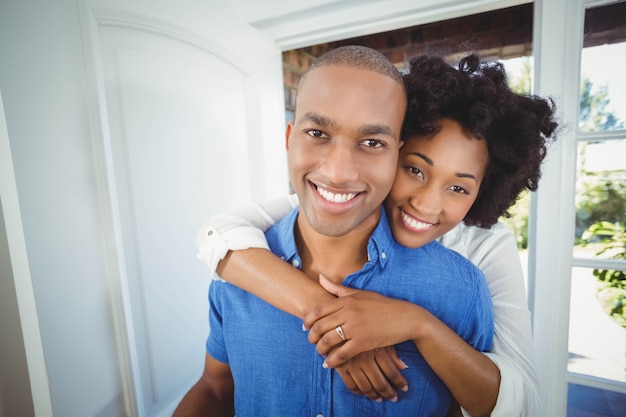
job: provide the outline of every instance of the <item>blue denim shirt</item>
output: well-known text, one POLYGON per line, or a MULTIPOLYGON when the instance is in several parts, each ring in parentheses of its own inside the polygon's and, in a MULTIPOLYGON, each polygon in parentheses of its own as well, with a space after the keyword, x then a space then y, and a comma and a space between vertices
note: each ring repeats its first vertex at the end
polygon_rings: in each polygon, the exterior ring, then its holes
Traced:
MULTIPOLYGON (((365 397, 351 394, 335 370, 322 368, 323 359, 308 342, 306 332, 302 331, 302 321, 273 307, 256 297, 226 282, 213 281, 209 290, 210 312, 210 332, 206 346, 208 354, 217 360, 229 364, 235 383, 235 406, 237 417, 324 417, 371 416, 378 417, 445 416, 450 404, 450 392, 426 363, 412 342, 405 342, 395 346, 399 355, 410 368, 402 371, 409 384, 409 392, 399 392, 397 403, 386 401, 379 403, 365 397)), ((346 277, 343 284, 351 287, 374 291, 395 298, 413 302, 429 310, 471 345, 482 352, 491 348, 493 333, 493 313, 490 295, 483 275, 470 261, 434 242, 417 249, 410 249, 397 244, 393 239, 384 213, 368 244, 368 261, 361 270, 346 277)), ((301 265, 294 238, 294 226, 298 213, 297 207, 291 214, 271 228, 266 234, 271 251, 294 265, 301 265)))

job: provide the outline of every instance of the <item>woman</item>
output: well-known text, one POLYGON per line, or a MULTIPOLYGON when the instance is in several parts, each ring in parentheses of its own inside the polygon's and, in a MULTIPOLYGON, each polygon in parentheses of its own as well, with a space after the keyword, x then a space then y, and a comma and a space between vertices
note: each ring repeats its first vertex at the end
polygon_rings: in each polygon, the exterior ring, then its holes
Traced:
MULTIPOLYGON (((393 392, 372 393, 369 384, 350 379, 350 359, 360 353, 412 339, 421 354, 446 385, 467 415, 532 416, 538 413, 536 378, 534 369, 529 314, 521 268, 513 235, 497 219, 506 212, 524 189, 536 190, 540 175, 540 165, 546 155, 546 141, 557 133, 553 104, 548 100, 516 94, 507 87, 505 71, 500 64, 482 62, 473 54, 461 60, 457 70, 438 57, 421 56, 411 60, 410 71, 405 77, 409 99, 396 181, 385 203, 388 219, 396 240, 406 246, 417 247, 435 239, 472 260, 485 273, 494 306, 494 344, 490 353, 477 352, 429 312, 417 306, 409 308, 395 300, 365 291, 354 291, 334 286, 322 278, 320 282, 332 293, 341 296, 335 300, 318 285, 263 249, 235 250, 266 247, 262 233, 255 228, 265 229, 288 212, 296 202, 288 198, 213 218, 199 236, 199 256, 215 270, 218 259, 225 258, 216 269, 220 276, 285 311, 303 318, 311 343, 316 343, 318 352, 326 356, 326 365, 337 369, 348 386, 373 398, 395 399, 393 392)), ((410 389, 388 370, 386 374, 398 389, 410 389)))

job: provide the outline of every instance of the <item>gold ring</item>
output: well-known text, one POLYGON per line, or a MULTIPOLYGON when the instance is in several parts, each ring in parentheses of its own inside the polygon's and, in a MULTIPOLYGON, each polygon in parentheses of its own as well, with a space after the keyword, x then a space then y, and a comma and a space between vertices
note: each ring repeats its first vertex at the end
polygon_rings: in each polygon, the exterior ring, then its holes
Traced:
POLYGON ((338 325, 335 329, 336 331, 339 335, 343 342, 347 341, 345 336, 342 328, 341 325, 338 325))

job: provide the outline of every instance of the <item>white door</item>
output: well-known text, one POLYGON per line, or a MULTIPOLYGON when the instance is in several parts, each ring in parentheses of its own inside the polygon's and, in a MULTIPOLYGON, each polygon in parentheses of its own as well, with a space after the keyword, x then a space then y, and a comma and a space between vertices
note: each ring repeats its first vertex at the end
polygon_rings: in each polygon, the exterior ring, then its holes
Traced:
POLYGON ((194 29, 194 15, 176 16, 177 10, 165 10, 167 17, 156 12, 106 6, 84 6, 81 10, 89 77, 93 93, 90 110, 97 142, 95 159, 101 175, 101 197, 110 233, 108 251, 113 302, 118 316, 116 322, 130 414, 142 416, 167 415, 199 375, 203 366, 208 312, 207 291, 210 280, 207 269, 195 257, 195 235, 210 214, 273 195, 284 194, 288 191, 283 147, 284 117, 280 107, 282 78, 280 52, 268 39, 235 22, 229 13, 218 6, 190 9, 194 13, 211 12, 210 22, 220 27, 211 31, 202 28, 213 26, 206 20, 194 29))

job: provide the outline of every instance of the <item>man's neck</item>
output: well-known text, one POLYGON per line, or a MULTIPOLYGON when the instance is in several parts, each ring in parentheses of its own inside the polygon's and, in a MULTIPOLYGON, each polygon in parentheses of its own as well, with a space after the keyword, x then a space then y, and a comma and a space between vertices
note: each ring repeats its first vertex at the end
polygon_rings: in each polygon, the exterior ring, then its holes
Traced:
POLYGON ((341 283, 345 277, 361 269, 367 261, 367 247, 369 239, 381 216, 372 216, 346 235, 335 237, 320 234, 310 227, 304 215, 299 213, 295 231, 296 242, 302 262, 302 271, 316 281, 320 274, 337 283, 341 283))

